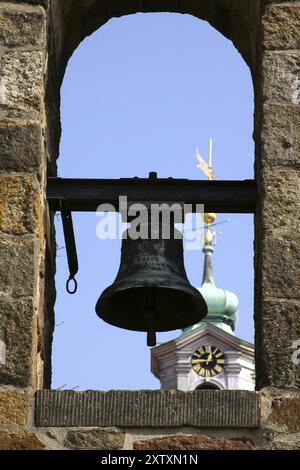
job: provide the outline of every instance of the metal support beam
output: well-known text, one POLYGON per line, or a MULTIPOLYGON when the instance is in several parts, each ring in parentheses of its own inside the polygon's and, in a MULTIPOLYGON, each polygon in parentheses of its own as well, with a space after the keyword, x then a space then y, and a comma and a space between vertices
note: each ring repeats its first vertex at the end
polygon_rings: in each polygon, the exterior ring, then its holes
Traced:
POLYGON ((256 208, 257 192, 256 182, 252 180, 236 181, 209 181, 167 178, 169 179, 158 179, 154 177, 145 179, 138 178, 124 179, 74 179, 48 178, 47 197, 50 209, 54 211, 63 209, 71 211, 95 211, 100 204, 107 203, 111 204, 118 210, 119 196, 126 196, 129 203, 148 201, 192 204, 194 211, 196 204, 204 204, 206 212, 229 213, 254 213, 256 208))

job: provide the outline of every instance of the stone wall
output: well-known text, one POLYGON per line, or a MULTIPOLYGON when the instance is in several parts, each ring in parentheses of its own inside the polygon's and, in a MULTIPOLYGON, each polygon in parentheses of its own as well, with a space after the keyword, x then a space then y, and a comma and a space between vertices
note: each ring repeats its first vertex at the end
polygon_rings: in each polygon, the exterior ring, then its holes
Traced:
POLYGON ((300 119, 300 1, 246 0, 143 0, 102 1, 94 0, 51 0, 1 1, 0 6, 0 340, 6 351, 6 362, 0 361, 0 448, 29 449, 56 448, 204 448, 238 448, 245 446, 259 448, 299 448, 300 368, 292 363, 292 343, 300 338, 299 262, 300 119), (146 427, 140 424, 137 428, 108 426, 78 427, 36 427, 36 390, 49 387, 51 378, 51 347, 53 326, 55 251, 52 217, 48 210, 45 193, 47 175, 55 176, 60 136, 60 117, 59 104, 60 88, 67 61, 80 42, 112 17, 138 11, 168 11, 192 14, 209 22, 233 42, 251 68, 255 92, 255 115, 254 136, 256 148, 255 170, 259 193, 256 220, 255 261, 255 321, 257 388, 259 392, 260 408, 257 427, 238 429, 233 426, 209 429, 196 426, 146 427))
POLYGON ((300 338, 300 302, 299 298, 300 282, 300 238, 299 234, 300 184, 300 23, 300 1, 290 2, 266 1, 266 9, 262 19, 260 73, 261 77, 260 92, 257 102, 258 112, 257 116, 258 130, 256 144, 256 176, 259 192, 259 205, 256 218, 255 313, 255 335, 257 384, 258 388, 269 386, 300 389, 300 367, 293 364, 291 359, 293 342, 300 338))
POLYGON ((300 449, 300 392, 288 392, 284 390, 268 388, 258 392, 232 392, 239 396, 230 397, 231 391, 210 391, 180 392, 174 391, 108 392, 107 402, 99 408, 89 400, 88 395, 102 392, 48 392, 53 397, 37 395, 36 401, 30 401, 25 393, 4 389, 0 393, 0 449, 17 450, 27 449, 38 450, 98 449, 105 450, 190 450, 213 449, 221 450, 300 449), (227 404, 225 411, 216 414, 213 407, 204 406, 203 394, 207 395, 205 400, 217 403, 224 400, 227 404), (195 404, 198 400, 198 423, 192 422, 188 411, 191 402, 195 404), (85 425, 81 425, 83 416, 78 412, 78 401, 85 404, 85 425), (106 423, 114 401, 114 414, 111 418, 116 424, 106 423), (157 412, 157 405, 165 403, 164 407, 157 412), (176 409, 173 404, 181 400, 181 405, 176 409), (226 396, 216 400, 215 393, 226 396), (118 395, 117 402, 112 394, 118 395), (58 406, 52 406, 56 399, 58 406), (95 423, 95 412, 98 419, 95 423), (32 414, 35 408, 36 416, 32 414))
POLYGON ((11 2, 0 2, 0 9, 0 243, 1 247, 0 266, 0 339, 6 344, 6 364, 0 366, 0 383, 7 386, 23 387, 27 390, 35 389, 43 384, 43 377, 38 378, 37 370, 41 369, 43 354, 44 281, 45 275, 45 198, 44 194, 47 159, 45 140, 45 132, 46 128, 44 82, 46 73, 47 45, 46 13, 43 7, 11 2))

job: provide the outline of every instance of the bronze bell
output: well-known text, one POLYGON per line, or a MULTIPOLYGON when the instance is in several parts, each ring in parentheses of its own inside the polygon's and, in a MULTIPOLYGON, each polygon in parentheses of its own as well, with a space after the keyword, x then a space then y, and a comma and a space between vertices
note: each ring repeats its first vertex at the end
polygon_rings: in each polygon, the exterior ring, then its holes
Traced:
POLYGON ((151 226, 152 238, 134 240, 129 237, 129 229, 123 235, 120 268, 114 283, 104 290, 97 303, 96 308, 97 315, 105 321, 110 324, 124 329, 147 332, 147 346, 156 346, 156 331, 167 331, 184 328, 200 322, 207 315, 207 306, 201 294, 188 281, 184 267, 182 234, 174 228, 170 239, 163 239, 161 224, 155 227, 151 226))

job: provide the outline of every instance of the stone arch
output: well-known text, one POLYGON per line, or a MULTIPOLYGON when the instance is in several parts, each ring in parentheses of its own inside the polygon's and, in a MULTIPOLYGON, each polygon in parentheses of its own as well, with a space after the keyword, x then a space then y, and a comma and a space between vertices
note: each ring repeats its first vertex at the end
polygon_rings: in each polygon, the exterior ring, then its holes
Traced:
MULTIPOLYGON (((237 50, 233 47, 232 43, 229 43, 229 46, 232 51, 232 54, 235 54, 237 58, 238 57, 241 62, 241 66, 245 66, 246 65, 242 64, 241 55, 239 55, 237 50)), ((187 19, 185 14, 185 18, 182 14, 177 13, 176 16, 180 21, 184 22, 184 18, 187 19)), ((118 24, 120 20, 116 20, 113 24, 115 28, 118 28, 118 24)), ((215 33, 217 37, 219 36, 219 41, 221 42, 224 40, 227 43, 224 38, 222 39, 221 35, 220 37, 215 31, 215 33)), ((78 42, 78 46, 76 47, 80 48, 80 43, 79 38, 76 43, 78 42)), ((194 19, 197 24, 197 20, 195 16, 193 16, 194 19)), ((90 34, 94 34, 94 29, 98 29, 95 26, 93 29, 93 33, 90 34)), ((199 21, 198 20, 199 26, 203 20, 199 21)), ((74 56, 77 52, 75 48, 74 54, 74 56)), ((253 159, 251 159, 251 162, 253 166, 253 159)), ((209 26, 210 31, 213 28, 209 26)), ((189 17, 191 20, 191 16, 189 13, 189 17)), ((134 17, 137 15, 132 15, 130 16, 134 17)), ((126 90, 124 90, 124 93, 126 93, 126 90)), ((249 89, 251 86, 250 84, 249 89)), ((135 19, 138 20, 138 18, 135 19)), ((208 46, 207 49, 209 49, 208 46)), ((179 25, 180 27, 180 22, 179 25)), ((206 23, 209 24, 211 23, 206 23)), ((100 28, 101 30, 101 25, 100 28)), ((79 35, 78 38, 80 37, 79 35)), ((249 71, 248 67, 247 68, 249 71)))
POLYGON ((49 169, 49 175, 55 175, 54 159, 58 154, 60 134, 60 121, 59 100, 60 88, 68 60, 81 42, 112 18, 140 12, 148 13, 153 12, 168 12, 186 14, 190 14, 202 20, 208 21, 211 25, 226 37, 231 40, 250 68, 256 89, 256 79, 258 50, 257 45, 261 0, 206 0, 198 3, 193 0, 125 0, 121 1, 95 0, 65 0, 64 2, 53 0, 50 6, 49 32, 50 36, 49 47, 49 59, 50 63, 47 87, 47 115, 49 124, 48 129, 48 146, 52 159, 52 164, 49 169))
POLYGON ((59 63, 62 68, 78 45, 85 37, 91 34, 111 18, 141 12, 168 12, 190 14, 200 19, 208 21, 212 26, 233 42, 251 68, 254 67, 256 58, 255 47, 256 28, 258 28, 261 0, 206 0, 198 3, 193 0, 125 0, 121 1, 95 0, 66 0, 62 2, 56 0, 51 3, 51 15, 53 28, 59 24, 59 30, 54 31, 54 42, 60 55, 59 63))
POLYGON ((217 385, 212 382, 204 382, 202 383, 196 387, 196 390, 220 390, 221 388, 217 385))
POLYGON ((220 380, 216 378, 212 378, 209 380, 197 380, 194 385, 193 384, 192 390, 198 390, 202 389, 203 390, 208 389, 221 390, 225 390, 226 388, 221 380, 220 380))
MULTIPOLYGON (((261 0, 204 0, 200 2, 193 0, 99 0, 52 0, 49 6, 48 41, 48 71, 46 87, 46 114, 47 118, 46 133, 46 142, 48 157, 47 176, 56 176, 57 172, 56 161, 59 155, 59 149, 61 133, 60 108, 60 90, 67 64, 71 56, 82 41, 111 19, 142 12, 147 13, 167 12, 191 15, 207 22, 227 38, 231 40, 249 67, 253 78, 254 88, 256 94, 256 81, 258 49, 257 47, 259 36, 258 32, 261 0)), ((51 339, 52 333, 47 329, 47 338, 45 342, 47 353, 45 358, 47 382, 49 384, 51 365, 51 339)), ((54 274, 51 267, 47 278, 52 289, 54 274)), ((55 250, 50 252, 51 266, 55 266, 55 250)), ((51 297, 46 311, 53 311, 53 302, 51 297)))
MULTIPOLYGON (((297 100, 292 97, 291 91, 296 82, 298 70, 299 29, 290 17, 298 18, 299 0, 289 4, 267 0, 172 0, 56 0, 30 0, 30 3, 47 5, 46 15, 48 28, 46 40, 48 54, 46 68, 46 95, 41 122, 46 139, 45 145, 48 159, 48 176, 55 176, 60 136, 60 117, 59 100, 60 88, 67 63, 78 44, 111 18, 139 12, 160 12, 187 13, 206 21, 232 41, 250 68, 253 78, 255 98, 254 138, 255 142, 255 173, 258 190, 258 196, 255 223, 255 316, 256 376, 257 387, 275 385, 299 387, 299 376, 290 359, 290 348, 293 340, 298 339, 299 334, 289 332, 288 325, 295 322, 300 306, 294 303, 299 290, 297 277, 293 277, 293 272, 299 268, 290 246, 296 243, 297 197, 292 201, 286 195, 297 187, 299 180, 297 163, 299 142, 297 134, 298 125, 297 100), (286 254, 286 271, 290 270, 288 288, 280 270, 274 269, 274 264, 282 265, 282 253, 286 254), (272 314, 288 333, 280 338, 270 327, 272 314), (273 356, 277 358, 282 367, 273 368, 273 356), (279 344, 285 349, 285 354, 279 356, 279 344), (278 234, 289 234, 279 241, 278 234), (287 311, 290 321, 286 320, 287 311)), ((54 276, 54 251, 47 256, 52 259, 48 264, 50 285, 54 276)), ((52 293, 46 310, 50 312, 54 303, 52 293)), ((51 223, 46 229, 51 233, 51 223)), ((46 362, 50 360, 47 353, 46 362)))

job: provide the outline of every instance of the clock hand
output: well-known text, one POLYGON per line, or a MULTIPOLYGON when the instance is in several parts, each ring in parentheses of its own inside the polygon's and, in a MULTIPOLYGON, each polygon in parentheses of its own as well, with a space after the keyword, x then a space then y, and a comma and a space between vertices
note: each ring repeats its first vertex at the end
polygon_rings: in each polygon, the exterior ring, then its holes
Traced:
POLYGON ((210 353, 206 361, 206 364, 208 364, 208 362, 212 362, 212 354, 210 353))
POLYGON ((193 362, 194 364, 202 362, 207 362, 207 359, 194 359, 193 362))

